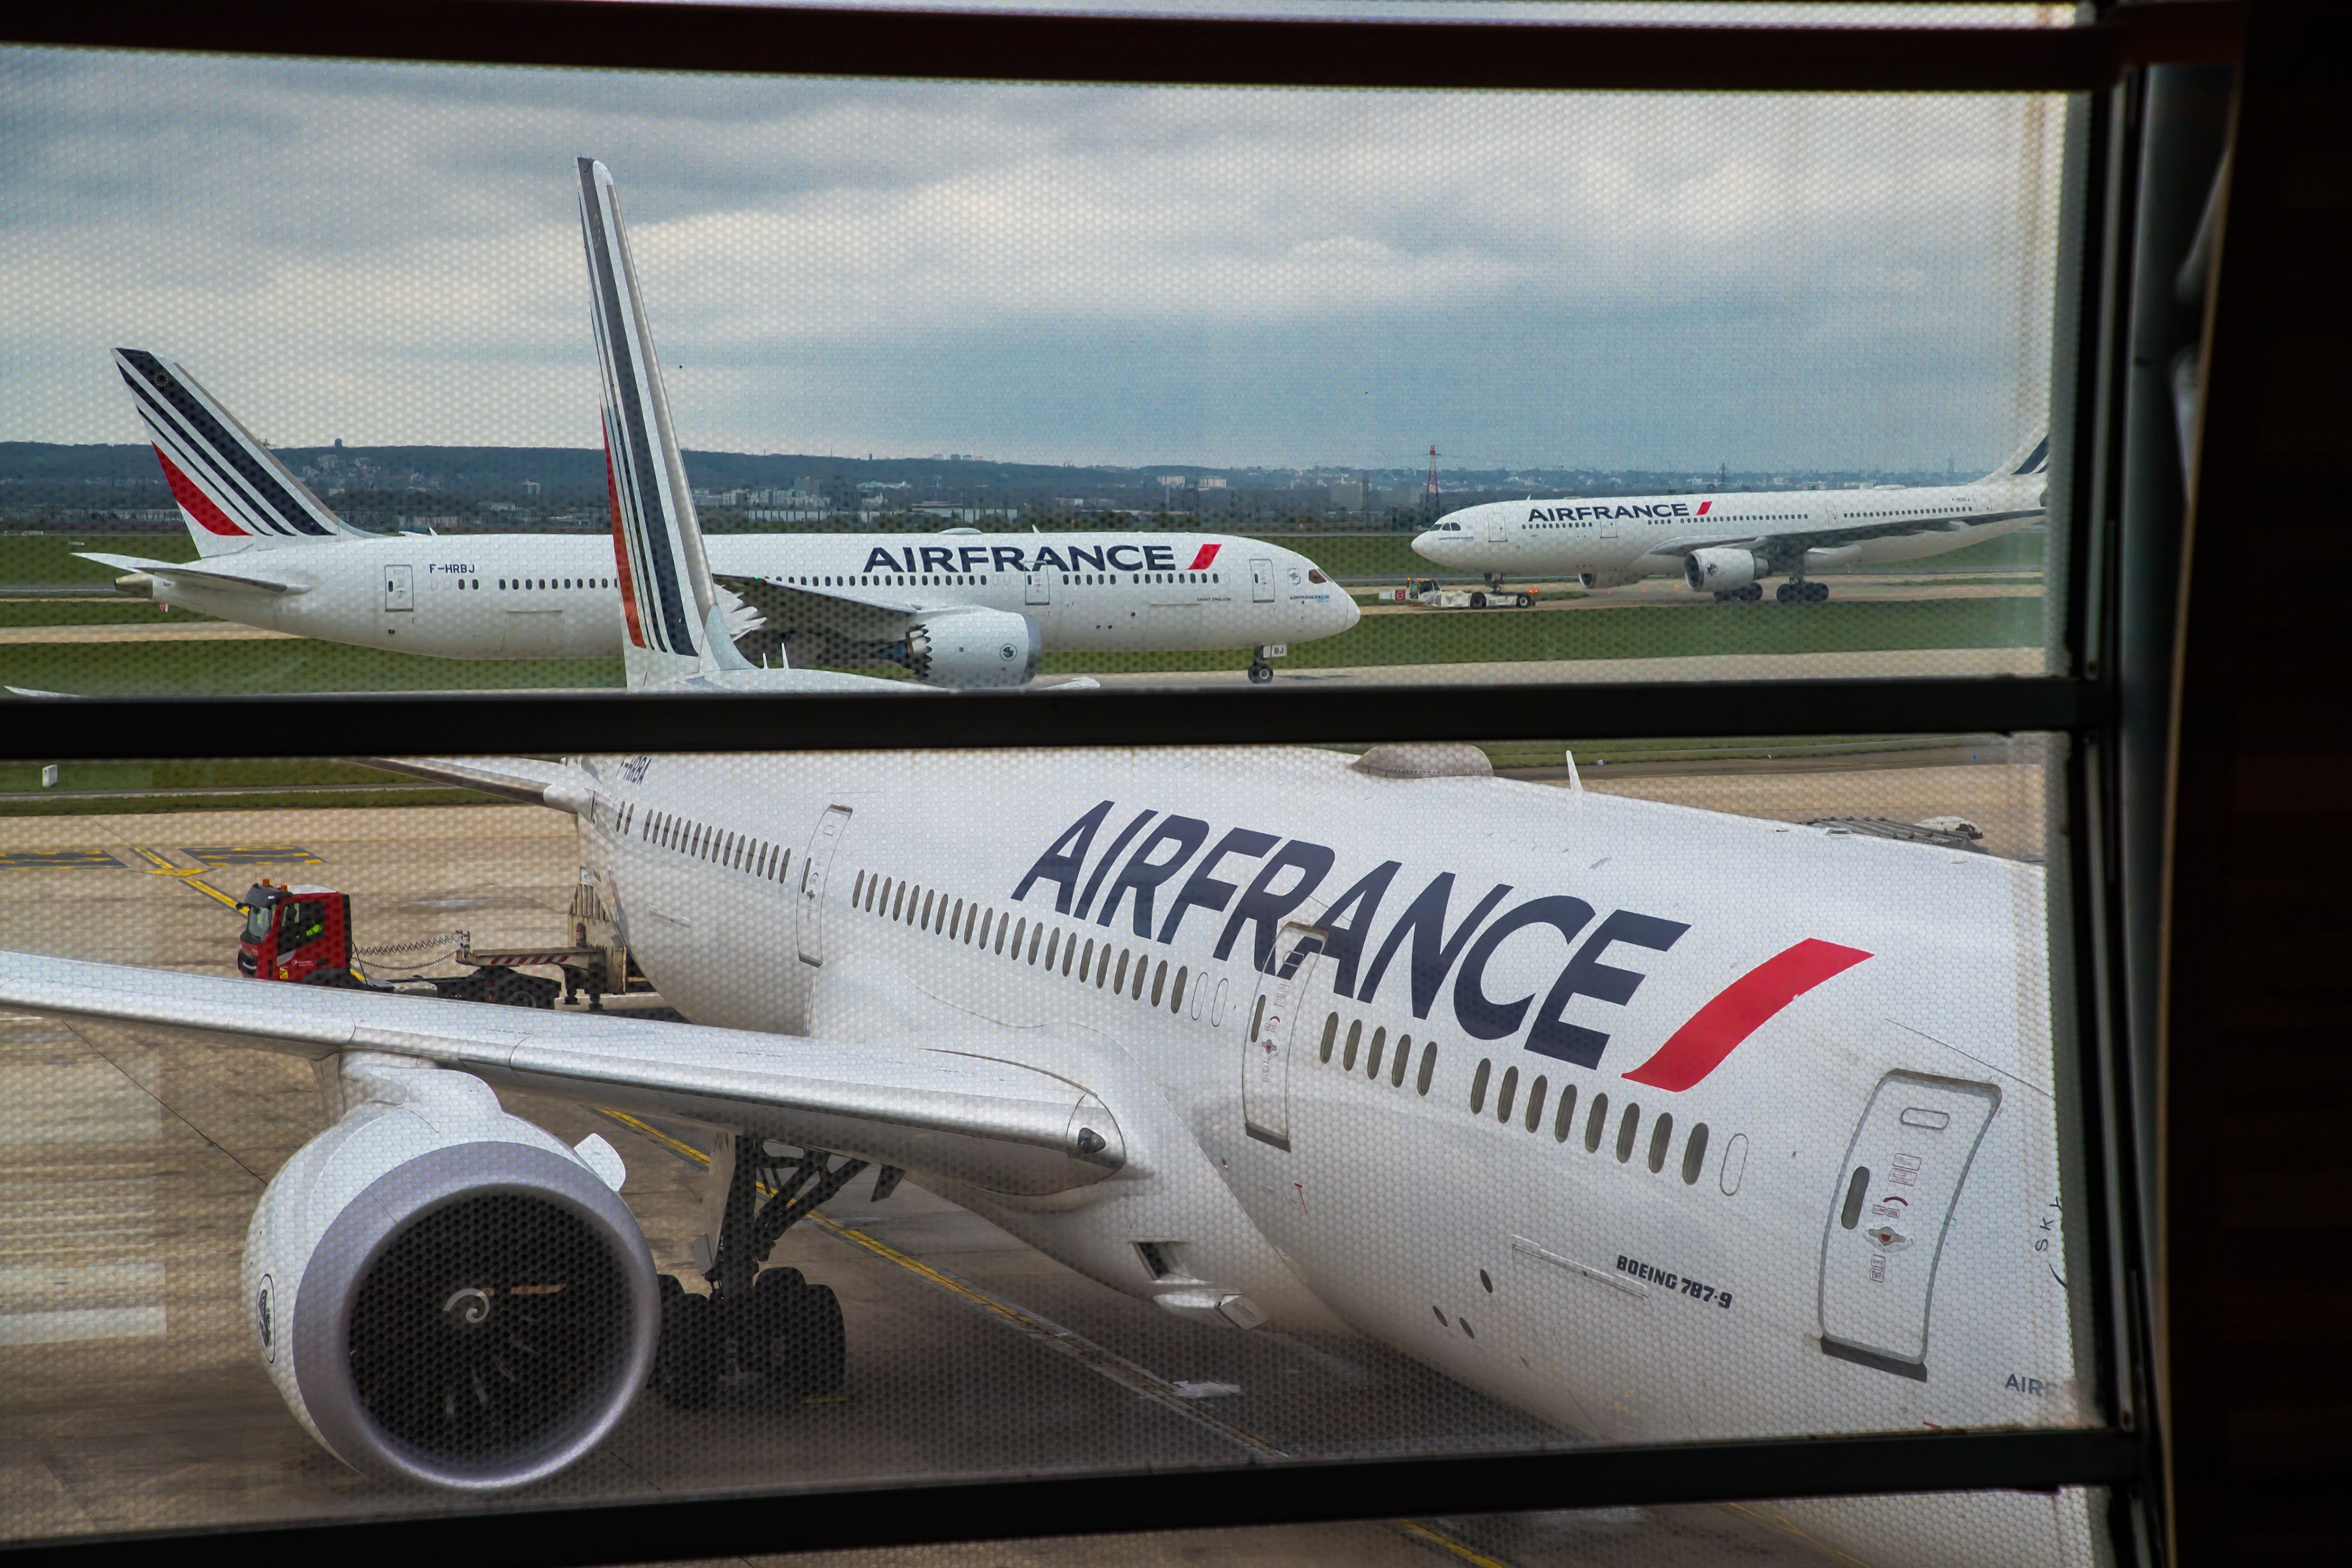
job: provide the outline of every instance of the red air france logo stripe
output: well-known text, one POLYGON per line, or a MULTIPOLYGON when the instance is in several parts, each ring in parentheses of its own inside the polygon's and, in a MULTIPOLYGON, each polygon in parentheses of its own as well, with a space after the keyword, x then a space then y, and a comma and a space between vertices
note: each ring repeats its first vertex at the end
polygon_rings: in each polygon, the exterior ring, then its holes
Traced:
POLYGON ((1867 952, 1809 937, 1757 966, 1700 1008, 1652 1057, 1623 1075, 1624 1079, 1669 1092, 1685 1091, 1706 1077, 1747 1038, 1804 993, 1872 956, 1867 952))
POLYGON ((1711 507, 1712 500, 1700 502, 1696 516, 1706 516, 1711 507))
POLYGON ((1185 570, 1197 571, 1209 569, 1222 548, 1218 543, 1209 543, 1202 545, 1196 556, 1185 570))
POLYGON ((158 446, 154 448, 174 498, 199 525, 214 534, 236 537, 248 537, 251 531, 230 517, 207 497, 158 446))

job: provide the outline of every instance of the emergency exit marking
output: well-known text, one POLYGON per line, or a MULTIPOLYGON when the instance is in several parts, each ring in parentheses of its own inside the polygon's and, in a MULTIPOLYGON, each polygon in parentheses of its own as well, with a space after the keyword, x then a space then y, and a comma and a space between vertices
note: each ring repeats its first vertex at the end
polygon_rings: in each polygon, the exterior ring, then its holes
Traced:
POLYGON ((302 847, 288 845, 235 845, 184 848, 178 852, 205 867, 237 865, 287 863, 293 864, 322 864, 322 858, 302 847))
POLYGON ((49 867, 123 869, 123 863, 104 850, 62 850, 0 852, 0 869, 29 869, 49 867))

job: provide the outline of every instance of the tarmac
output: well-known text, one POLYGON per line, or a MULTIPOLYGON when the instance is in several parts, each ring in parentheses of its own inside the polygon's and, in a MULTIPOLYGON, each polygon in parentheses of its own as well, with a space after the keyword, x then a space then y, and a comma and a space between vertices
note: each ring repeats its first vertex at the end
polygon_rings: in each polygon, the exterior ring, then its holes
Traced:
MULTIPOLYGON (((449 1499, 391 1488, 349 1472, 306 1435, 277 1397, 254 1353, 237 1273, 246 1228, 265 1182, 324 1122, 309 1066, 265 1052, 163 1042, 137 1031, 0 1014, 0 1518, 17 1539, 447 1508, 449 1499)), ((786 1403, 736 1386, 710 1411, 676 1412, 646 1396, 596 1454, 516 1502, 646 1497, 710 1489, 806 1487, 1542 1446, 1579 1440, 1367 1342, 1208 1329, 1108 1291, 910 1182, 878 1202, 863 1178, 780 1243, 772 1259, 839 1292, 848 1322, 849 1392, 836 1402, 786 1403)), ((363 946, 417 940, 465 927, 479 944, 541 939, 558 929, 576 877, 572 819, 540 808, 418 806, 5 819, 0 831, 0 946, 217 974, 232 972, 237 917, 189 883, 233 896, 260 874, 348 890, 363 946)), ((1722 1505, 1254 1529, 801 1556, 824 1565, 1297 1563, 1370 1568, 1447 1561, 1510 1568, 1593 1564, 1851 1564, 1769 1506, 1722 1505)), ((1586 787, 1765 815, 1970 814, 1998 853, 2040 852, 2042 764, 2029 754, 1925 767, 1594 779, 1586 787)), ((515 1094, 508 1105, 571 1142, 600 1131, 625 1155, 629 1201, 663 1269, 695 1281, 687 1247, 704 1224, 693 1131, 627 1123, 563 1102, 515 1094)))

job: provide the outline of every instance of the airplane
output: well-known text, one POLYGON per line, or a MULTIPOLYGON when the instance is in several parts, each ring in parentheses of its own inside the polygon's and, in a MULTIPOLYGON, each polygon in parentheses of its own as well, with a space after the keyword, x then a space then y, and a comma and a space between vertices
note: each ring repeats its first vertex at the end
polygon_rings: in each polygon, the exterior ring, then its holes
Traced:
POLYGON ((1538 500, 1481 504, 1448 514, 1414 538, 1414 551, 1452 571, 1479 571, 1498 586, 1507 575, 1573 574, 1588 588, 1618 588, 1650 577, 1681 577, 1693 592, 1711 592, 1717 601, 1756 601, 1767 577, 1782 576, 1774 596, 1783 604, 1826 601, 1830 585, 1806 574, 1831 566, 1908 560, 1940 554, 2015 531, 2044 517, 2050 438, 2045 432, 2026 442, 2006 461, 1972 484, 1958 486, 1538 500))
MULTIPOLYGON (((376 1476, 484 1496, 544 1480, 596 1448, 646 1386, 691 1409, 729 1364, 793 1388, 840 1386, 846 1332, 831 1291, 763 1261, 784 1227, 868 1170, 917 1181, 1110 1289, 1220 1333, 1274 1329, 1367 1336, 1585 1439, 1624 1440, 2080 1423, 2091 1412, 2073 1346, 2086 1304, 2070 1279, 2039 865, 1499 778, 1471 747, 1391 744, 1365 750, 1216 747, 383 760, 573 815, 592 939, 623 943, 688 1023, 552 1012, 0 952, 0 1004, 85 1025, 287 1052, 315 1063, 331 1124, 273 1177, 253 1218, 242 1279, 255 1351, 298 1419, 340 1459, 376 1476), (712 1150, 700 1291, 657 1274, 609 1143, 566 1144, 499 1105, 503 1088, 702 1127, 712 1150)), ((612 285, 597 315, 632 684, 791 690, 803 673, 730 664, 725 639, 691 640, 720 610, 675 477, 680 469, 607 171, 580 161, 590 267, 612 285)), ((1838 1552, 1910 1563, 2098 1561, 2091 1501, 2078 1493, 1775 1504, 1838 1552)))
MULTIPOLYGON (((719 535, 705 543, 739 649, 754 661, 908 669, 919 682, 960 689, 1027 685, 1046 652, 1107 653, 1251 648, 1250 680, 1265 685, 1286 646, 1346 632, 1360 616, 1354 600, 1303 553, 1263 541, 1203 532, 995 533, 961 527, 935 534, 719 535)), ((117 348, 112 358, 200 553, 196 561, 175 564, 99 550, 82 557, 125 572, 124 586, 163 605, 328 641, 467 660, 607 656, 623 634, 610 544, 593 535, 373 535, 343 522, 178 363, 145 349, 117 348)))

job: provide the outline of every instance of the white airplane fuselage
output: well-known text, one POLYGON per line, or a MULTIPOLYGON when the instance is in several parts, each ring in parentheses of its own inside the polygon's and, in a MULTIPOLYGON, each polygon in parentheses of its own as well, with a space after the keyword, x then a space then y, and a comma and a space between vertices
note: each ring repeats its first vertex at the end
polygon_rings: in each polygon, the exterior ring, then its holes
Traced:
POLYGON ((1832 566, 1900 561, 1940 554, 2015 531, 2042 518, 2042 475, 1948 486, 1581 498, 1488 503, 1450 513, 1415 538, 1412 548, 1426 559, 1451 570, 1516 576, 1590 574, 1609 580, 1685 574, 1685 556, 1695 544, 1740 545, 1758 540, 1774 572, 1802 571, 1832 566), (1776 539, 1912 528, 1812 548, 1778 548, 1776 539))
POLYGON ((1578 1432, 1615 1439, 2072 1423, 2081 1418, 2061 1217, 2040 868, 2021 862, 1488 778, 1380 779, 1326 751, 1111 751, 1000 756, 982 753, 583 759, 581 850, 633 953, 667 998, 696 1021, 850 1040, 1000 1025, 1010 1058, 1069 1077, 1118 1108, 1130 1162, 1118 1179, 1045 1200, 944 1189, 1042 1250, 1117 1290, 1199 1317, 1353 1329, 1578 1432), (1691 1078, 1710 999, 1794 949, 1846 964, 1691 1078), (1281 921, 1325 923, 1293 995, 1251 960, 1281 921), (1262 989, 1294 1022, 1272 1045, 1252 1036, 1262 989), (1173 1264, 1154 1279, 1139 1242, 1173 1264))
MULTIPOLYGON (((1352 598, 1296 550, 1218 534, 985 534, 982 535, 715 535, 705 540, 714 571, 879 598, 1009 611, 1036 622, 1047 652, 1225 650, 1307 641, 1346 631, 1360 616, 1352 598)), ((294 585, 292 591, 270 592, 154 574, 158 601, 237 622, 317 639, 462 660, 614 656, 625 640, 612 538, 607 534, 425 536, 260 545, 189 564, 228 573, 245 570, 294 585)))

